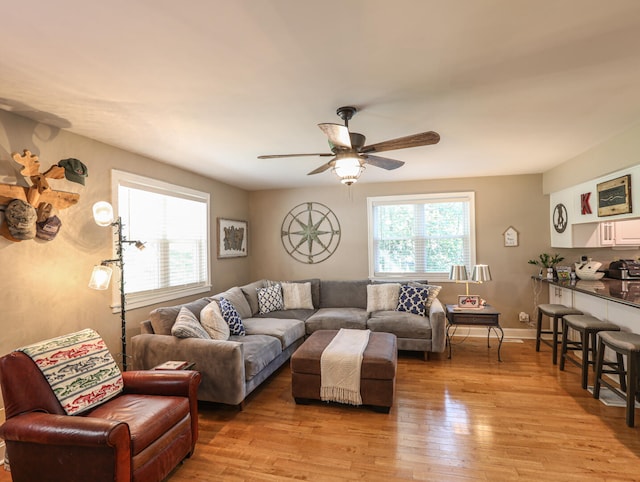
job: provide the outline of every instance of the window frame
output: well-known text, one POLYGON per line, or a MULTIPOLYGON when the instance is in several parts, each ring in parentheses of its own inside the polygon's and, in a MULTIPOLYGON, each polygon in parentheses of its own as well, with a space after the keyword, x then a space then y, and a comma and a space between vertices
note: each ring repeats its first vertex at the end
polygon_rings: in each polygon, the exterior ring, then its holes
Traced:
POLYGON ((373 280, 413 280, 426 279, 430 282, 449 282, 449 272, 422 273, 418 272, 408 273, 376 273, 375 268, 373 208, 379 205, 406 204, 419 204, 463 201, 469 203, 469 263, 468 270, 476 264, 475 208, 475 193, 471 191, 432 193, 367 197, 368 245, 368 262, 369 278, 373 280))
MULTIPOLYGON (((205 231, 206 279, 195 286, 163 288, 151 291, 126 294, 126 311, 189 296, 210 292, 212 287, 211 276, 211 232, 210 223, 211 201, 209 193, 140 175, 114 169, 111 172, 111 196, 115 217, 120 216, 119 186, 124 186, 160 194, 202 202, 206 204, 206 226, 205 231)), ((120 288, 119 281, 112 284, 112 302, 111 307, 114 313, 120 311, 120 288)), ((116 244, 114 235, 113 250, 113 257, 116 258, 116 244)), ((125 284, 126 282, 126 266, 125 268, 125 284)))

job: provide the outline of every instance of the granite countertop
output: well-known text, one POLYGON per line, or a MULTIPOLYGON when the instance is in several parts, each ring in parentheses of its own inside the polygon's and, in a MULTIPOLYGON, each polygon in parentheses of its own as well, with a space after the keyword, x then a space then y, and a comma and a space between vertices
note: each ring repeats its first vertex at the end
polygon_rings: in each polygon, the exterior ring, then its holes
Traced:
POLYGON ((640 308, 640 279, 634 280, 626 280, 614 279, 605 277, 600 280, 570 280, 564 281, 543 279, 545 278, 534 277, 534 278, 548 283, 552 285, 561 287, 592 295, 617 302, 640 308))

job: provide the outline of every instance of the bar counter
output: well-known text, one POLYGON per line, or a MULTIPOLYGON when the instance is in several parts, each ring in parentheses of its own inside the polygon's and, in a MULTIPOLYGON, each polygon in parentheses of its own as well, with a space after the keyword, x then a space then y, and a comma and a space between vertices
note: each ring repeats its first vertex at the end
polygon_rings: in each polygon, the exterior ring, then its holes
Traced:
POLYGON ((613 279, 605 277, 600 280, 572 280, 560 281, 556 279, 552 280, 538 277, 533 277, 534 279, 542 281, 554 286, 560 287, 591 295, 637 308, 640 308, 640 279, 632 280, 627 280, 613 279))

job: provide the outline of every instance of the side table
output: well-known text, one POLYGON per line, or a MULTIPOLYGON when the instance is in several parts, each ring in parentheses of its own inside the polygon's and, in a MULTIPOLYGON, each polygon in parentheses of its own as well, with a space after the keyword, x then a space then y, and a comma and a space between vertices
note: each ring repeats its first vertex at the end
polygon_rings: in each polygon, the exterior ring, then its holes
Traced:
POLYGON ((175 361, 171 360, 173 361, 168 361, 153 367, 152 370, 193 370, 195 367, 195 363, 188 361, 175 361))
POLYGON ((487 337, 487 346, 490 347, 489 340, 491 330, 494 330, 499 342, 498 349, 498 359, 501 363, 500 349, 504 337, 504 333, 499 323, 499 317, 500 313, 494 308, 487 305, 480 309, 460 309, 455 305, 446 304, 447 328, 446 335, 449 348, 449 359, 451 358, 452 352, 451 336, 456 332, 458 326, 462 325, 471 326, 484 326, 488 328, 487 337))

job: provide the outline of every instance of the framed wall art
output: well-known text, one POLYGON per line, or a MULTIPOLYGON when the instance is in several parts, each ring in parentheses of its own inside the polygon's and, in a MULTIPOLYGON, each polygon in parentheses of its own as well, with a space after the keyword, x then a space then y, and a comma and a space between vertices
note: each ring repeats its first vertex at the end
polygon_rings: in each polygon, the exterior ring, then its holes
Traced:
POLYGON ((631 192, 631 175, 625 175, 615 179, 597 184, 598 204, 598 217, 629 213, 632 213, 631 192))
POLYGON ((243 257, 248 255, 248 225, 247 221, 235 220, 221 218, 217 218, 217 232, 218 258, 222 258, 243 257))

